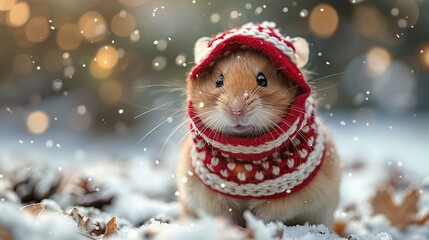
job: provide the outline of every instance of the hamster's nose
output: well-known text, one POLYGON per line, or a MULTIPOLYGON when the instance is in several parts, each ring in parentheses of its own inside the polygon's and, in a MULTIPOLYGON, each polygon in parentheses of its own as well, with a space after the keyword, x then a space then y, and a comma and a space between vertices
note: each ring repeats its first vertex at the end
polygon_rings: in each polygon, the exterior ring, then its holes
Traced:
POLYGON ((241 115, 244 111, 244 103, 241 101, 237 99, 233 100, 233 101, 230 106, 230 110, 233 115, 241 115))

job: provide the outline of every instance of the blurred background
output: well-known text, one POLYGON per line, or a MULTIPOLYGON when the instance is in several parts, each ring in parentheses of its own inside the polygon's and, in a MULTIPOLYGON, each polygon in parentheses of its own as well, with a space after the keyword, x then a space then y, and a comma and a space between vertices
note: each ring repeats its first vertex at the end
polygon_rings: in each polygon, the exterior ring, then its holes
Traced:
POLYGON ((274 21, 284 35, 305 37, 310 44, 310 60, 307 68, 315 73, 311 82, 320 99, 321 113, 333 130, 343 155, 376 154, 401 159, 413 152, 413 160, 428 160, 427 145, 429 98, 429 30, 429 1, 421 0, 325 0, 268 1, 136 0, 0 0, 0 159, 31 158, 40 153, 78 161, 94 156, 111 156, 124 157, 145 152, 154 160, 158 159, 160 148, 174 155, 177 151, 177 144, 188 130, 186 124, 176 132, 172 132, 183 120, 182 110, 186 75, 193 65, 193 45, 196 40, 248 22, 274 21))

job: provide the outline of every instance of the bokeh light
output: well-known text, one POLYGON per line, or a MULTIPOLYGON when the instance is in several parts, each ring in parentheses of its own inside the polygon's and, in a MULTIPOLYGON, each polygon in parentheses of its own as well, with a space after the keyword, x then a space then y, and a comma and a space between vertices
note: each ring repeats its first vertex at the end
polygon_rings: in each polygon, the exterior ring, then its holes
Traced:
POLYGON ((89 41, 97 42, 103 40, 107 35, 107 27, 106 22, 102 15, 99 13, 94 11, 90 11, 85 13, 80 17, 79 22, 79 28, 84 38, 88 40, 89 41))
POLYGON ((75 68, 71 65, 67 66, 66 66, 63 71, 63 73, 64 77, 71 78, 72 78, 75 73, 75 68))
POLYGON ((7 11, 11 9, 14 5, 16 1, 17 0, 0 0, 0 11, 7 11))
POLYGON ((93 77, 97 79, 104 79, 111 75, 112 69, 113 68, 108 69, 104 68, 101 68, 96 59, 95 59, 91 61, 90 66, 90 72, 93 77))
POLYGON ((353 14, 353 22, 359 33, 366 37, 374 37, 384 30, 386 25, 383 17, 375 7, 371 5, 363 5, 357 8, 356 8, 353 14))
POLYGON ((136 42, 140 40, 140 31, 137 29, 133 31, 130 35, 130 41, 132 42, 136 42))
POLYGON ((27 3, 25 2, 19 2, 13 6, 7 14, 7 24, 13 27, 19 27, 25 24, 28 20, 30 16, 30 9, 27 3))
POLYGON ((70 51, 75 49, 79 47, 81 43, 82 39, 79 28, 77 24, 71 23, 67 23, 62 26, 58 32, 56 40, 57 40, 57 44, 61 49, 70 51))
POLYGON ((27 54, 19 54, 14 58, 13 65, 13 72, 19 75, 27 75, 31 73, 32 71, 33 66, 31 57, 27 54))
POLYGON ((141 5, 147 1, 148 0, 119 0, 119 2, 127 6, 134 7, 141 5))
POLYGON ((118 36, 123 37, 129 36, 132 33, 136 26, 136 23, 134 18, 131 14, 124 10, 122 10, 112 18, 111 23, 111 28, 114 33, 118 36))
POLYGON ((421 62, 424 67, 429 68, 429 42, 427 45, 423 46, 421 50, 419 52, 421 62))
POLYGON ((99 94, 100 98, 104 103, 109 104, 113 104, 118 102, 121 98, 123 94, 123 90, 121 85, 116 81, 112 80, 108 80, 104 82, 103 82, 101 86, 100 85, 99 94))
POLYGON ((184 53, 180 53, 180 54, 176 56, 175 61, 177 65, 182 66, 186 66, 186 54, 184 53))
POLYGON ((210 21, 213 23, 218 23, 220 21, 221 17, 219 13, 213 13, 210 17, 210 21))
POLYGON ((96 61, 99 66, 100 67, 104 69, 110 69, 114 67, 117 63, 118 59, 118 55, 115 48, 113 46, 107 45, 102 47, 98 50, 98 51, 96 55, 96 61))
POLYGON ((28 40, 34 43, 38 43, 42 42, 47 39, 47 38, 49 34, 49 27, 47 19, 43 17, 34 17, 29 20, 29 21, 25 27, 25 35, 28 40))
POLYGON ((43 133, 48 129, 49 125, 49 120, 48 116, 45 112, 41 111, 34 111, 29 114, 26 120, 26 124, 29 131, 33 134, 34 134, 38 135, 43 133))
POLYGON ((159 71, 163 70, 167 65, 167 61, 165 57, 161 56, 157 56, 159 57, 155 57, 152 62, 152 66, 154 70, 159 71))
POLYGON ((168 44, 166 40, 164 39, 159 39, 161 40, 156 40, 154 41, 154 45, 155 45, 158 51, 165 51, 167 48, 168 44))
POLYGON ((367 64, 366 65, 371 72, 372 73, 376 76, 381 74, 389 67, 391 60, 391 58, 389 53, 386 49, 379 47, 375 47, 371 49, 370 49, 366 57, 367 64))
POLYGON ((325 4, 320 4, 315 6, 311 12, 309 20, 309 26, 312 33, 319 37, 327 38, 334 34, 337 28, 338 24, 338 14, 336 10, 332 6, 325 4))
POLYGON ((57 92, 61 90, 63 86, 63 83, 61 79, 54 79, 51 84, 53 90, 57 92))

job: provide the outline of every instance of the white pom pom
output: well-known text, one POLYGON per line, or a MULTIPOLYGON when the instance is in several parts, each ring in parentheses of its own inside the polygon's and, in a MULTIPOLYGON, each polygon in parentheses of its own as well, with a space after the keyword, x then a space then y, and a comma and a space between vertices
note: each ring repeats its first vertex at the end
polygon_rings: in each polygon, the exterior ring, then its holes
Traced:
POLYGON ((309 59, 309 46, 306 40, 298 37, 296 38, 291 39, 291 43, 292 43, 295 49, 295 54, 297 66, 300 68, 305 66, 307 63, 309 59))
POLYGON ((206 50, 211 39, 208 37, 203 37, 199 39, 198 39, 194 47, 194 60, 195 64, 197 64, 201 63, 204 57, 203 58, 203 54, 204 50, 206 50))

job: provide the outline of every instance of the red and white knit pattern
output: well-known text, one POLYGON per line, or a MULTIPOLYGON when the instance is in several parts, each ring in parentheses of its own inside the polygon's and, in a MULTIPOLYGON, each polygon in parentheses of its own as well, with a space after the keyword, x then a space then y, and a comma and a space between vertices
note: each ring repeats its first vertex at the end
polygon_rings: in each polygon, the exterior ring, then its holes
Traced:
MULTIPOLYGON (((240 198, 272 198, 281 197, 297 191, 309 183, 318 171, 324 156, 324 137, 319 128, 319 121, 315 115, 311 97, 306 103, 306 113, 302 115, 303 121, 298 118, 295 122, 295 127, 281 134, 280 140, 266 142, 263 146, 223 144, 208 136, 213 136, 213 134, 207 135, 198 130, 202 127, 192 123, 192 131, 194 144, 191 155, 195 173, 203 183, 214 190, 227 195, 240 198), (232 158, 229 154, 231 150, 236 151, 245 151, 250 154, 241 159, 232 158), (269 153, 267 157, 255 159, 254 154, 269 153)), ((271 133, 283 130, 275 128, 271 133)))
POLYGON ((290 58, 292 62, 296 62, 293 45, 289 42, 292 40, 288 37, 282 38, 280 32, 274 27, 276 27, 275 23, 266 21, 259 24, 247 23, 239 28, 235 28, 228 31, 223 32, 215 36, 208 47, 204 51, 201 56, 199 56, 201 60, 206 59, 210 54, 219 44, 232 37, 237 36, 245 36, 250 37, 261 40, 269 43, 281 51, 285 55, 290 58))
POLYGON ((241 27, 226 31, 215 36, 201 55, 197 65, 191 71, 189 75, 189 81, 198 81, 199 77, 205 74, 219 57, 229 52, 248 48, 253 49, 267 55, 274 65, 278 67, 289 80, 296 84, 298 91, 298 95, 285 114, 281 122, 272 130, 256 137, 248 137, 226 136, 206 127, 195 112, 191 98, 188 103, 188 114, 191 120, 191 128, 194 144, 191 155, 193 168, 197 177, 208 187, 220 193, 237 198, 252 199, 268 199, 282 197, 297 191, 304 187, 312 180, 319 170, 325 154, 324 138, 311 96, 311 88, 296 65, 295 50, 290 38, 282 36, 273 23, 265 22, 260 24, 249 23, 241 27))

